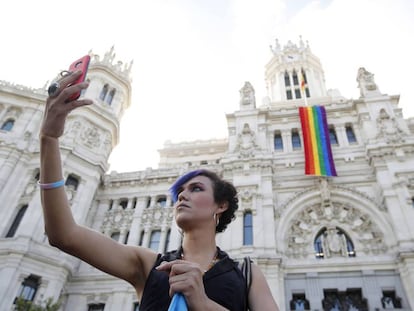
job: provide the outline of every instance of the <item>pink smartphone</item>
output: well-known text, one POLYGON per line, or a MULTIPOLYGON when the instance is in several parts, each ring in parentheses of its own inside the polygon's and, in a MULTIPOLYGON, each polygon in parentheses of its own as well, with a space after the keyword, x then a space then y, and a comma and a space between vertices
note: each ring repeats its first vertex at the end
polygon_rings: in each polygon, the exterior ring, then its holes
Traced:
MULTIPOLYGON (((69 71, 73 72, 78 70, 82 70, 82 73, 80 77, 73 83, 70 85, 75 85, 81 83, 85 80, 89 65, 90 61, 90 57, 89 55, 85 55, 72 63, 69 68, 69 71)), ((77 100, 80 96, 81 92, 79 92, 74 94, 66 101, 70 101, 77 100)))

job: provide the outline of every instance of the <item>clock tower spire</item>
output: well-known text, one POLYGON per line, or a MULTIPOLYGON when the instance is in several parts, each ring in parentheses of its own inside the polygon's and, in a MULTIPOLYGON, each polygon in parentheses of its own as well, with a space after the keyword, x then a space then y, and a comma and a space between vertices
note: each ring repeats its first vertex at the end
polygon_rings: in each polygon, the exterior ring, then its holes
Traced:
POLYGON ((327 96, 324 74, 320 61, 311 51, 308 43, 304 43, 300 36, 299 45, 294 44, 290 41, 282 48, 276 38, 275 47, 271 46, 272 58, 265 67, 265 78, 268 96, 272 102, 298 100, 303 99, 303 97, 312 98, 323 97, 327 96), (304 92, 301 92, 301 88, 302 76, 304 81, 304 92))

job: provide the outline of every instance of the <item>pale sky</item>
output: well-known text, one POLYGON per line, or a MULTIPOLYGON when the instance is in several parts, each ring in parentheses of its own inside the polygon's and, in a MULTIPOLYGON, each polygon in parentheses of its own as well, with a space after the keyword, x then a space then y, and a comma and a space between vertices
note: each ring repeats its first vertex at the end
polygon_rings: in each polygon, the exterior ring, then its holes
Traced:
POLYGON ((159 160, 158 151, 167 140, 174 142, 227 137, 226 114, 239 108, 239 91, 245 81, 251 82, 256 92, 256 101, 259 107, 266 94, 264 83, 264 67, 271 58, 270 47, 277 38, 283 47, 289 40, 297 44, 300 36, 308 42, 313 53, 320 58, 324 70, 327 89, 338 89, 345 98, 357 99, 359 95, 356 79, 358 68, 364 67, 373 74, 381 92, 390 95, 401 95, 400 104, 405 118, 414 117, 414 97, 411 86, 414 70, 414 0, 164 0, 116 1, 106 0, 96 1, 74 0, 67 2, 47 0, 9 0, 2 3, 0 26, 2 30, 0 68, 0 79, 35 88, 42 87, 74 59, 86 54, 89 50, 102 56, 114 45, 117 61, 134 62, 132 72, 133 77, 132 102, 121 122, 120 144, 116 147, 110 159, 110 171, 125 172, 157 167, 159 160))

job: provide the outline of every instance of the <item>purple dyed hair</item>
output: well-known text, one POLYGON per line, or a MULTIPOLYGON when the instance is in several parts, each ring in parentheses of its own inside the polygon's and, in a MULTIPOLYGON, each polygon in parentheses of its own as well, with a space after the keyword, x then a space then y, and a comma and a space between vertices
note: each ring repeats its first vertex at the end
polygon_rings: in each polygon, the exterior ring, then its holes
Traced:
POLYGON ((178 199, 179 191, 180 187, 188 181, 195 177, 200 175, 204 173, 206 171, 202 169, 197 169, 199 170, 194 170, 187 173, 178 178, 171 187, 170 190, 169 188, 174 204, 178 199))

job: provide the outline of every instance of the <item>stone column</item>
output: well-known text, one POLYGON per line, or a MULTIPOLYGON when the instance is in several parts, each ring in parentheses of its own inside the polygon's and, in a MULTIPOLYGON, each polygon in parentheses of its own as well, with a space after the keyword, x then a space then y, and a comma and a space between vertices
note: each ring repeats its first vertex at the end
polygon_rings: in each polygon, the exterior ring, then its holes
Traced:
POLYGON ((407 252, 401 253, 400 252, 399 257, 400 263, 399 268, 401 279, 407 297, 407 301, 410 310, 414 310, 414 294, 413 296, 414 290, 414 251, 407 252))

